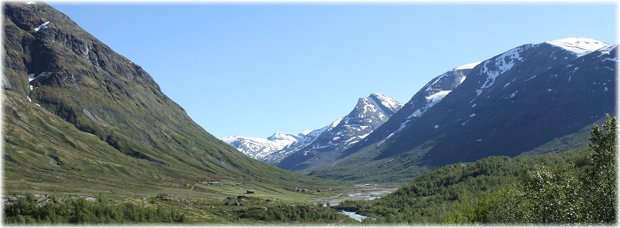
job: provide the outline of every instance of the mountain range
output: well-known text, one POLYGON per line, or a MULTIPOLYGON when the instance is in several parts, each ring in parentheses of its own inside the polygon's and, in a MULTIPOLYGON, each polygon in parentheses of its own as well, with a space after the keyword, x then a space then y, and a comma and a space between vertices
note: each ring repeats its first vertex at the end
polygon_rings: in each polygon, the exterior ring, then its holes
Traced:
MULTIPOLYGON (((345 124, 341 125, 338 121, 320 131, 318 135, 302 141, 308 142, 291 150, 289 146, 273 147, 260 159, 288 170, 300 171, 325 178, 352 180, 393 181, 410 179, 431 168, 453 163, 474 161, 488 156, 501 155, 516 156, 523 153, 543 153, 560 151, 583 145, 587 142, 587 129, 605 115, 615 112, 614 96, 616 53, 617 46, 587 38, 567 38, 536 44, 526 44, 512 49, 486 60, 457 67, 435 77, 417 92, 401 109, 399 105, 385 111, 360 116, 366 105, 371 103, 374 94, 359 101, 355 109, 343 119, 345 124), (356 126, 369 126, 363 131, 346 131, 356 126), (276 154, 278 159, 268 159, 276 154)), ((304 139, 304 134, 288 135, 292 139, 304 139)), ((239 149, 252 155, 252 149, 239 149)), ((296 140, 290 140, 288 145, 293 145, 296 140)), ((235 148, 239 145, 229 141, 235 148)))
POLYGON ((251 157, 292 170, 301 170, 313 167, 317 167, 338 156, 343 151, 361 140, 386 121, 401 108, 401 104, 388 96, 380 93, 372 93, 368 97, 360 98, 352 111, 347 115, 337 119, 330 124, 321 128, 296 134, 276 133, 266 139, 260 138, 237 136, 231 136, 223 138, 224 141, 251 157))
POLYGON ((416 105, 427 96, 425 87, 420 91, 394 116, 362 141, 347 149, 338 160, 340 165, 315 171, 311 175, 336 179, 389 181, 411 178, 428 169, 454 163, 475 161, 484 157, 500 155, 515 156, 525 153, 541 153, 556 152, 586 144, 590 127, 606 115, 615 113, 616 56, 617 46, 586 38, 568 38, 536 44, 526 44, 507 51, 477 64, 466 76, 463 82, 430 108, 421 109, 416 105))

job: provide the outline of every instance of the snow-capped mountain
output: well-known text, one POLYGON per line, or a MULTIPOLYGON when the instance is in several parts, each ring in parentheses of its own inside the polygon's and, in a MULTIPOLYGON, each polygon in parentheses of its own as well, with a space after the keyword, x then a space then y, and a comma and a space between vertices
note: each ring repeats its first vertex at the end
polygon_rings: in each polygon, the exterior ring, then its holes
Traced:
POLYGON ((610 46, 607 43, 592 39, 588 38, 563 38, 565 39, 560 39, 546 42, 546 43, 560 47, 567 50, 571 52, 577 56, 582 56, 586 54, 590 53, 606 46, 610 46))
POLYGON ((304 135, 294 135, 282 133, 275 133, 275 134, 267 138, 248 137, 242 136, 229 136, 222 139, 223 141, 236 148, 248 156, 255 159, 262 160, 266 157, 275 152, 282 149, 287 146, 295 142, 304 137, 304 135))
POLYGON ((338 118, 329 125, 322 128, 310 131, 306 131, 298 134, 300 136, 297 141, 294 142, 277 151, 274 152, 262 159, 264 161, 271 164, 278 164, 282 160, 291 154, 304 148, 315 141, 320 135, 327 131, 329 131, 338 125, 342 119, 338 118))
POLYGON ((331 125, 331 128, 326 130, 319 135, 316 140, 286 157, 278 164, 279 167, 291 170, 307 170, 331 163, 336 158, 340 156, 340 153, 356 143, 362 140, 385 122, 403 106, 400 103, 385 95, 377 93, 374 93, 365 98, 359 98, 356 106, 351 112, 340 121, 331 125))
POLYGON ((474 161, 485 157, 497 155, 515 156, 525 152, 549 152, 560 147, 567 149, 587 143, 587 129, 607 113, 615 113, 617 46, 586 38, 568 38, 541 43, 522 45, 481 62, 467 73, 464 81, 445 95, 441 100, 434 103, 424 87, 397 113, 387 122, 373 132, 363 141, 348 149, 338 160, 338 166, 315 171, 311 174, 316 176, 355 179, 370 172, 378 176, 397 173, 413 176, 420 167, 434 167, 452 163, 474 161), (424 109, 409 107, 421 102, 420 107, 432 106, 424 109), (421 115, 411 115, 420 109, 421 115), (550 142, 557 146, 544 147, 550 142))
POLYGON ((352 149, 344 153, 346 154, 355 149, 377 142, 382 142, 391 137, 410 124, 411 121, 422 116, 425 112, 439 102, 462 83, 475 66, 476 66, 481 62, 474 62, 457 67, 434 78, 423 87, 412 97, 410 101, 403 106, 395 115, 390 118, 389 124, 384 124, 377 129, 368 137, 363 140, 363 142, 357 145, 353 145, 352 149))
POLYGON ((243 153, 252 158, 272 164, 277 164, 284 158, 292 153, 305 147, 316 140, 323 132, 328 131, 337 126, 341 119, 340 117, 331 124, 320 129, 304 131, 295 135, 283 133, 274 133, 271 137, 263 138, 240 136, 229 136, 221 139, 225 142, 234 147, 243 153))
POLYGON ((306 131, 295 135, 282 133, 277 133, 272 136, 265 139, 260 138, 237 136, 231 136, 221 139, 231 145, 250 157, 272 164, 290 164, 292 167, 297 165, 296 161, 303 162, 306 158, 329 152, 339 153, 362 139, 379 126, 385 122, 397 111, 401 108, 401 104, 388 96, 378 93, 373 93, 365 98, 360 98, 354 110, 344 117, 337 119, 327 126, 314 130, 306 131), (281 163, 289 157, 294 155, 295 159, 289 159, 283 163, 281 163))

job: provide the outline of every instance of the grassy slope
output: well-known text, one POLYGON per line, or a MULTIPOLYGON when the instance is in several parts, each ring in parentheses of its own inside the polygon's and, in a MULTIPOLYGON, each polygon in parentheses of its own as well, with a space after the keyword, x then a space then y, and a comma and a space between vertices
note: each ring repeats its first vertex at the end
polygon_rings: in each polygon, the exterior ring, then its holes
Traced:
POLYGON ((249 158, 211 135, 191 120, 184 110, 162 93, 151 77, 138 66, 115 52, 83 30, 63 14, 44 4, 6 4, 4 8, 5 53, 3 73, 4 89, 4 170, 5 190, 9 192, 58 192, 76 194, 110 193, 114 196, 141 194, 167 193, 200 197, 218 197, 242 193, 238 189, 255 188, 292 200, 304 200, 325 195, 327 193, 301 193, 290 190, 295 187, 313 189, 329 186, 333 187, 335 183, 288 172, 249 158), (189 191, 198 183, 212 180, 227 183, 221 190, 189 191), (49 72, 32 80, 33 90, 28 89, 28 73, 38 74, 49 72), (50 21, 49 27, 35 33, 32 29, 43 21, 50 21), (25 96, 30 96, 33 102, 28 102, 25 96))

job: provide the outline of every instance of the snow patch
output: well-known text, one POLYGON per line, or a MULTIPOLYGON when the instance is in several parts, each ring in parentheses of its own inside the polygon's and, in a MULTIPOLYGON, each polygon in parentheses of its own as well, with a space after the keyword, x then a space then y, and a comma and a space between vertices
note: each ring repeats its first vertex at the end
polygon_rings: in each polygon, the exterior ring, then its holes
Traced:
POLYGON ((478 97, 482 92, 483 90, 490 87, 495 81, 498 76, 506 72, 511 69, 518 62, 522 62, 523 58, 519 54, 523 51, 521 47, 519 47, 510 50, 491 60, 487 60, 483 62, 482 68, 480 68, 480 73, 487 75, 486 81, 482 85, 479 90, 476 91, 478 97), (495 66, 496 70, 488 69, 492 66, 495 66))
POLYGON ((610 55, 612 50, 618 46, 616 45, 609 45, 607 46, 606 46, 602 48, 598 49, 598 50, 601 54, 599 56, 599 57, 603 55, 610 55))
POLYGON ((510 95, 509 99, 510 98, 513 98, 517 95, 518 91, 518 90, 514 92, 510 95))
POLYGON ((371 132, 368 133, 363 135, 357 136, 361 139, 363 139, 367 137, 371 132))
POLYGON ((580 38, 570 37, 572 38, 567 38, 550 41, 546 42, 547 43, 564 49, 574 53, 577 56, 582 56, 602 48, 608 46, 609 44, 596 40, 588 38, 580 38))
POLYGON ((462 77, 459 82, 459 84, 462 84, 465 80, 467 77, 465 76, 466 77, 462 77))
POLYGON ((387 140, 393 136, 396 132, 397 131, 393 132, 387 136, 387 137, 377 144, 377 145, 381 145, 387 140))
POLYGON ((455 68, 455 70, 457 70, 472 69, 481 63, 483 61, 480 61, 472 63, 462 65, 458 67, 455 68))
POLYGON ((30 73, 28 76, 29 83, 35 79, 39 77, 43 77, 48 75, 50 73, 48 72, 41 72, 41 73, 37 75, 33 73, 30 73))
POLYGON ((35 32, 39 32, 37 31, 47 28, 47 25, 51 22, 47 21, 43 23, 42 24, 35 28, 34 29, 35 32))
POLYGON ((537 75, 533 75, 533 76, 524 80, 524 81, 528 81, 533 79, 537 77, 537 75))
POLYGON ((339 118, 337 119, 331 123, 330 127, 333 128, 337 126, 342 120, 342 118, 339 118))
POLYGON ((407 117, 405 122, 401 123, 400 127, 394 132, 397 132, 405 128, 412 119, 415 118, 422 116, 424 113, 426 111, 432 107, 440 101, 452 91, 453 90, 439 90, 441 91, 432 94, 425 97, 427 104, 423 107, 420 108, 416 110, 411 114, 407 117))
POLYGON ((443 99, 443 98, 449 94, 452 90, 442 90, 438 92, 437 92, 426 97, 427 102, 432 103, 436 103, 443 99))

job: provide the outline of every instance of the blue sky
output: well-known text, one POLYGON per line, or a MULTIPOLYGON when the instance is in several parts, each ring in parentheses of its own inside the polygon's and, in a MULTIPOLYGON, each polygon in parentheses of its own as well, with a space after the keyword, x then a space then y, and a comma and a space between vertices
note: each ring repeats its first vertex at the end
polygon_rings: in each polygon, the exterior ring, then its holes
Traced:
POLYGON ((367 96, 373 92, 384 93, 405 104, 430 79, 450 69, 463 64, 484 60, 514 47, 528 43, 537 43, 567 37, 587 37, 616 44, 616 24, 615 5, 607 4, 431 4, 216 4, 151 4, 78 4, 56 3, 51 5, 70 17, 86 30, 118 52, 144 68, 153 77, 168 96, 183 107, 195 121, 217 137, 232 135, 266 137, 275 132, 297 133, 306 130, 319 128, 348 113, 355 105, 358 98, 367 96))

